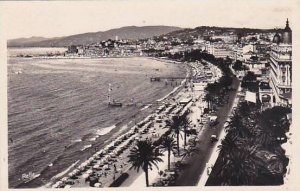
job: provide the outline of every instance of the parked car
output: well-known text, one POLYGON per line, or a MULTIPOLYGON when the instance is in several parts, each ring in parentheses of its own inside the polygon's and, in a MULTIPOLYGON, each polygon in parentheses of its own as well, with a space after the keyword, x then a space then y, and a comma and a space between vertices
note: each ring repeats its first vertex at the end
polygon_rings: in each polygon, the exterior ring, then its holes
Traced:
POLYGON ((214 126, 218 124, 219 123, 218 120, 217 116, 213 116, 215 115, 209 117, 209 124, 210 126, 214 126))
POLYGON ((216 135, 211 135, 211 142, 213 143, 217 141, 218 141, 218 139, 216 135))

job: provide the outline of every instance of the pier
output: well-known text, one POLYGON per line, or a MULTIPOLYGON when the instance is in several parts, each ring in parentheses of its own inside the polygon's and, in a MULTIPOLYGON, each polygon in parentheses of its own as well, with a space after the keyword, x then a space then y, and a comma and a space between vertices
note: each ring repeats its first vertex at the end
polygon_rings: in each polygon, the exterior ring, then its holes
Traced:
POLYGON ((150 81, 152 82, 156 81, 167 80, 173 81, 179 79, 193 79, 193 77, 150 77, 150 81))

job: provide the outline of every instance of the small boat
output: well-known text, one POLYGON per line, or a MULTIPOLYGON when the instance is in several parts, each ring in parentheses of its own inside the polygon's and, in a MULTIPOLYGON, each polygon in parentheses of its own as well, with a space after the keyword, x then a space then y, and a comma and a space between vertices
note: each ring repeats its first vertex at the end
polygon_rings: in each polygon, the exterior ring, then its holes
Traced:
POLYGON ((121 107, 122 107, 122 103, 120 102, 112 101, 114 102, 110 102, 109 101, 108 106, 121 107))
POLYGON ((115 101, 114 98, 111 102, 111 95, 110 94, 112 90, 111 84, 109 84, 108 97, 108 106, 117 107, 122 107, 122 103, 120 102, 115 101))

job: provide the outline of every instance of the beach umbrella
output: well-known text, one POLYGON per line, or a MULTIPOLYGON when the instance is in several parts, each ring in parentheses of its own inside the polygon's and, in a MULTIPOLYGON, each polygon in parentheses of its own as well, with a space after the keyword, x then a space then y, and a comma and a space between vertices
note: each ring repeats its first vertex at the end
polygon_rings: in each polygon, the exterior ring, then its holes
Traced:
POLYGON ((101 183, 96 183, 95 182, 94 187, 100 188, 102 185, 101 183))
POLYGON ((89 158, 87 161, 87 165, 89 165, 94 159, 93 158, 89 158))
POLYGON ((103 169, 107 170, 105 169, 109 169, 109 166, 108 165, 104 165, 103 168, 103 169))
POLYGON ((76 174, 80 172, 80 170, 76 169, 72 172, 74 172, 76 174))
POLYGON ((96 162, 96 165, 100 165, 101 164, 101 160, 100 160, 96 162))
POLYGON ((68 177, 65 177, 60 180, 64 182, 68 181, 68 177))
POLYGON ((98 164, 97 164, 92 167, 96 169, 100 167, 100 165, 98 164))
POLYGON ((56 183, 50 187, 55 188, 57 188, 58 184, 57 186, 57 183, 56 183))
POLYGON ((92 174, 94 172, 90 169, 86 171, 86 174, 92 174))
POLYGON ((79 167, 83 168, 87 166, 87 162, 83 162, 79 167))
POLYGON ((90 175, 86 173, 82 175, 83 180, 84 179, 87 179, 90 175))
POLYGON ((75 175, 73 171, 69 173, 69 174, 67 175, 71 177, 75 175))

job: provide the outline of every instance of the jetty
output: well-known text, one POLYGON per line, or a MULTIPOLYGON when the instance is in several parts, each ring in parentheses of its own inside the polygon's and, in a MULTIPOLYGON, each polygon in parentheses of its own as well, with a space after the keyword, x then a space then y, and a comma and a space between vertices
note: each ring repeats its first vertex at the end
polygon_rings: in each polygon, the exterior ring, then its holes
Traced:
POLYGON ((184 77, 176 76, 174 77, 150 77, 150 81, 153 82, 154 81, 169 80, 171 81, 183 79, 193 79, 193 77, 184 77))

